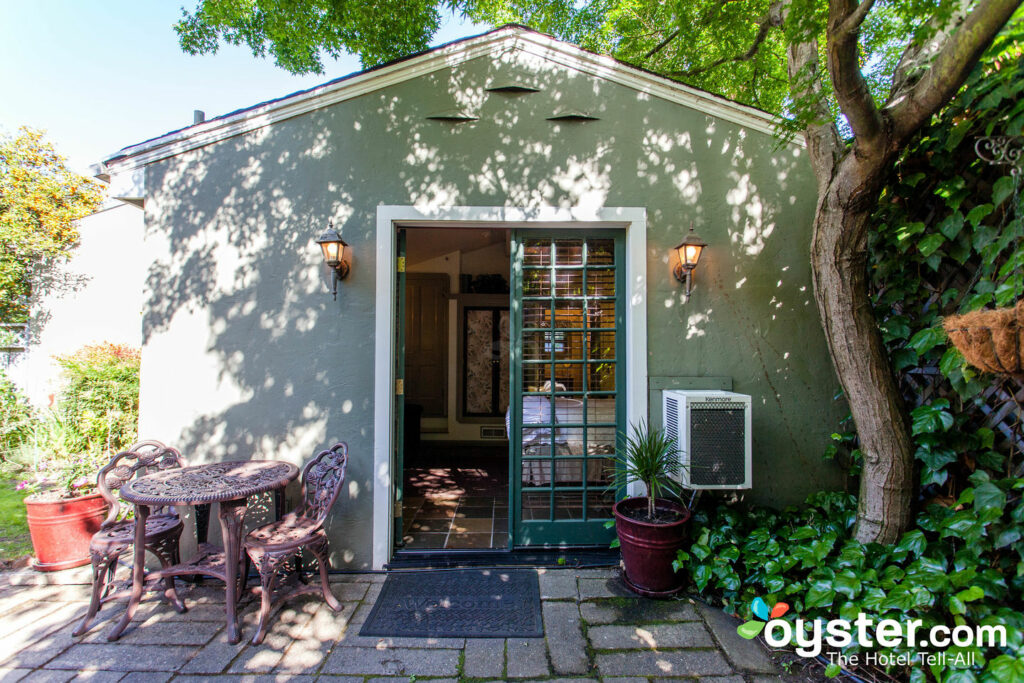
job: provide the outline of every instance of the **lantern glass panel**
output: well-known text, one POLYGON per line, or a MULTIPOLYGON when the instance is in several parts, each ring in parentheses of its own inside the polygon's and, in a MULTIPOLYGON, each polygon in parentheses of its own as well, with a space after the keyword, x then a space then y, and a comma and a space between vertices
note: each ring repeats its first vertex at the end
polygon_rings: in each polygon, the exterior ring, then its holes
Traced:
POLYGON ((702 246, 691 244, 685 246, 683 250, 683 264, 690 266, 694 266, 698 263, 702 250, 702 246))
POLYGON ((343 252, 343 246, 341 242, 323 242, 321 245, 325 261, 329 264, 337 263, 342 260, 343 252))

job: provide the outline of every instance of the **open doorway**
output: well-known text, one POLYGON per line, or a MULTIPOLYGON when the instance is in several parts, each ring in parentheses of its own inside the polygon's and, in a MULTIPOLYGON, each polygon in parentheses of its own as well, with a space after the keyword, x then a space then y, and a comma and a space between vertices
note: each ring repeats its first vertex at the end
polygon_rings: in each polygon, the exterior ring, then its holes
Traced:
POLYGON ((401 548, 413 550, 434 549, 503 549, 509 546, 509 445, 505 419, 509 403, 510 355, 509 281, 510 267, 510 230, 482 228, 418 228, 406 230, 403 239, 405 262, 403 316, 404 357, 402 370, 404 401, 402 428, 402 503, 401 548))

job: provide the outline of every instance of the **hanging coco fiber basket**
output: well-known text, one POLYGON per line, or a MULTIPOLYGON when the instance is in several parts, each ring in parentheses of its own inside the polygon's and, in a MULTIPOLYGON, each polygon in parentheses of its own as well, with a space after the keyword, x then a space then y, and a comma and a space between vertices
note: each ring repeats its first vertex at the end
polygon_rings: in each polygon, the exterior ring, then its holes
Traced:
POLYGON ((984 371, 1010 376, 1019 380, 1024 380, 1024 316, 1024 298, 1013 307, 976 311, 961 315, 950 316, 944 319, 943 326, 951 342, 963 355, 969 364, 984 371))

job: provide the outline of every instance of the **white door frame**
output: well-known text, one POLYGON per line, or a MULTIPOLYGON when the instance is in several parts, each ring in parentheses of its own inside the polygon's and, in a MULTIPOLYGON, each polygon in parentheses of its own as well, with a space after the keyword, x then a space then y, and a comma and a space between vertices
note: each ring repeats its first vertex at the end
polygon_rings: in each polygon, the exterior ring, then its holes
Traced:
POLYGON ((627 379, 625 392, 627 421, 632 424, 647 419, 646 266, 646 209, 642 207, 610 207, 594 209, 543 207, 482 207, 460 206, 432 208, 407 205, 380 205, 377 210, 375 322, 374 401, 373 536, 372 569, 379 570, 390 560, 392 547, 393 476, 391 462, 394 435, 392 431, 395 379, 394 370, 395 268, 396 228, 494 228, 497 223, 503 228, 580 229, 624 228, 626 232, 626 375, 627 379))

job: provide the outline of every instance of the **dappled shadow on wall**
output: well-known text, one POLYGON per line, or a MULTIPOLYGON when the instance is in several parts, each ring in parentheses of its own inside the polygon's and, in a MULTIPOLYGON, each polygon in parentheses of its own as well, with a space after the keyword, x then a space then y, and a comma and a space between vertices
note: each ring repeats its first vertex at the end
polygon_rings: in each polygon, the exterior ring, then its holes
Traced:
POLYGON ((564 73, 546 76, 537 64, 509 52, 486 66, 442 71, 186 153, 148 168, 147 239, 157 257, 147 280, 149 302, 144 317, 144 380, 150 364, 186 358, 161 376, 196 386, 181 414, 189 416, 182 451, 198 454, 197 460, 288 456, 305 460, 335 437, 349 441, 355 454, 347 495, 351 502, 370 491, 373 436, 374 270, 376 207, 380 204, 409 204, 426 209, 454 205, 597 208, 604 206, 649 206, 649 257, 665 267, 649 274, 650 309, 687 339, 707 334, 720 315, 749 317, 747 345, 767 365, 787 375, 787 353, 764 328, 774 316, 804 316, 811 297, 778 255, 791 253, 778 233, 777 218, 795 199, 792 179, 805 162, 786 149, 771 154, 772 143, 729 123, 588 77, 564 73), (692 222, 711 244, 697 283, 710 291, 685 305, 671 275, 670 250, 692 222), (340 286, 337 303, 329 297, 329 277, 314 242, 330 218, 355 254, 351 274, 340 286), (486 90, 498 76, 527 80, 536 90, 486 90), (762 274, 757 288, 747 286, 754 268, 762 274), (455 111, 464 117, 430 118, 438 111, 455 111))

